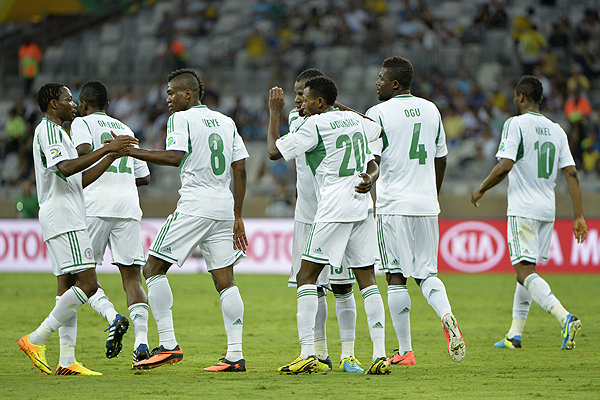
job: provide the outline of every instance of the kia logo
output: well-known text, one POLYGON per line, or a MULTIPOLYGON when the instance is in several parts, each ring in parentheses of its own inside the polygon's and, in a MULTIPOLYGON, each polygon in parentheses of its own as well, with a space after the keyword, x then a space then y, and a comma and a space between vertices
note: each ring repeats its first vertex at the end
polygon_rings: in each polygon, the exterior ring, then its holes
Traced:
POLYGON ((503 258, 505 251, 505 240, 503 235, 493 226, 484 222, 476 221, 466 221, 457 224, 446 231, 442 237, 440 243, 440 253, 446 263, 454 269, 464 272, 473 273, 482 272, 490 269, 497 265, 503 258))

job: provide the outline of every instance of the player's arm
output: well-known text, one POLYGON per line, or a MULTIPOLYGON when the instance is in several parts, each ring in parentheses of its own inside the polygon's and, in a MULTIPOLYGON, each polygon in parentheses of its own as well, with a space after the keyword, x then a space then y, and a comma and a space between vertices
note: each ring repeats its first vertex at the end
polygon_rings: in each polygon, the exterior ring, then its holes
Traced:
POLYGON ((90 168, 86 170, 82 173, 82 185, 84 189, 86 187, 98 179, 110 166, 115 160, 121 157, 120 153, 109 153, 97 164, 90 168))
POLYGON ((276 145, 276 142, 279 137, 279 131, 280 115, 285 103, 283 97, 283 90, 278 87, 273 87, 269 93, 269 109, 270 115, 267 138, 268 151, 270 160, 276 160, 282 158, 282 155, 276 145))
POLYGON ((246 188, 246 179, 247 181, 245 165, 245 159, 237 160, 231 164, 233 179, 234 212, 235 221, 234 224, 234 249, 242 250, 246 250, 248 243, 242 218, 242 211, 246 188))
POLYGON ((368 162, 366 172, 358 175, 364 180, 354 187, 357 193, 368 193, 375 182, 379 176, 379 167, 378 162, 374 159, 372 159, 368 162))
POLYGON ((582 243, 587 236, 588 230, 584 219, 581 192, 576 167, 572 165, 562 169, 568 184, 568 190, 572 201, 574 212, 574 216, 573 231, 578 243, 582 243))
POLYGON ((486 191, 492 188, 504 180, 512 168, 514 161, 508 158, 501 158, 500 160, 485 179, 479 187, 472 192, 471 201, 476 207, 480 207, 478 200, 482 198, 486 191))
MULTIPOLYGON (((357 114, 363 118, 376 122, 371 118, 366 115, 355 110, 340 103, 336 101, 333 106, 337 108, 341 111, 348 111, 353 112, 357 114)), ((382 127, 382 131, 383 133, 383 129, 382 127)))
POLYGON ((149 174, 147 176, 139 178, 136 178, 135 181, 137 187, 142 186, 148 185, 149 184, 151 179, 149 174))
POLYGON ((444 157, 438 157, 434 159, 434 164, 436 176, 436 180, 437 194, 439 195, 442 185, 445 174, 446 167, 447 163, 447 156, 442 156, 444 157))
POLYGON ((126 155, 131 156, 140 160, 152 163, 157 165, 161 165, 179 167, 186 153, 184 151, 176 150, 151 150, 136 148, 129 148, 126 155))
MULTIPOLYGON (((62 161, 56 165, 57 169, 66 177, 73 175, 82 171, 89 167, 108 154, 113 153, 138 144, 138 140, 136 138, 124 135, 120 136, 116 136, 111 130, 114 140, 108 141, 106 145, 94 151, 74 159, 66 160, 62 161)), ((109 167, 108 164, 105 169, 109 167)))

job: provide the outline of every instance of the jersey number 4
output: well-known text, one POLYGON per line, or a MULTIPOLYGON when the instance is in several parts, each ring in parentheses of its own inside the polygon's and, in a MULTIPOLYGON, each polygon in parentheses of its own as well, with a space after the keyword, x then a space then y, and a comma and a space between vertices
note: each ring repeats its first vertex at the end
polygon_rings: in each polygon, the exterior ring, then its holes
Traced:
POLYGON ((419 144, 420 133, 421 127, 421 123, 415 123, 413 129, 413 134, 410 148, 409 153, 409 159, 418 159, 420 165, 424 165, 427 157, 427 152, 424 144, 419 144))

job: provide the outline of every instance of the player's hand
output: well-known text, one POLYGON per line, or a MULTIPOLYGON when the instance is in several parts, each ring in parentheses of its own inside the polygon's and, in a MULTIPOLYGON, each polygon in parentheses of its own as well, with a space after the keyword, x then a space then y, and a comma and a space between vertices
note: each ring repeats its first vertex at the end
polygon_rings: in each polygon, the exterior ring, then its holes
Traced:
POLYGON ((588 232, 587 226, 583 217, 579 217, 574 220, 573 229, 574 234, 577 241, 577 243, 583 243, 587 236, 588 232))
POLYGON ((246 236, 244 224, 242 218, 236 218, 234 224, 234 250, 241 250, 245 251, 248 245, 248 241, 246 236))
POLYGON ((360 193, 368 193, 371 189, 373 185, 373 181, 371 175, 370 175, 366 173, 362 173, 358 176, 364 180, 358 184, 355 188, 355 192, 360 193))
POLYGON ((478 208, 480 207, 480 204, 477 202, 483 197, 484 193, 484 192, 481 191, 479 187, 472 192, 471 199, 471 201, 474 206, 478 208))
POLYGON ((281 112, 285 104, 283 96, 283 90, 278 87, 273 87, 269 93, 269 111, 272 113, 281 112))
POLYGON ((137 138, 127 135, 121 135, 119 136, 115 135, 113 131, 110 132, 114 139, 106 139, 104 142, 105 148, 110 152, 116 152, 122 149, 133 146, 139 144, 139 140, 137 138))

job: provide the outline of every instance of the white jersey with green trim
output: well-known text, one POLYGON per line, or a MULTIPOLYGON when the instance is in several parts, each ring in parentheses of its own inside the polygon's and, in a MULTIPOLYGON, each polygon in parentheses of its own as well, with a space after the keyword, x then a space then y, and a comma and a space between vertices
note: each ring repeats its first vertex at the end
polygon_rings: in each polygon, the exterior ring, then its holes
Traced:
POLYGON ((175 150, 186 152, 180 166, 181 186, 179 192, 180 198, 177 204, 177 211, 185 214, 204 217, 216 220, 234 220, 234 204, 233 195, 230 189, 231 173, 231 163, 248 158, 248 153, 232 119, 203 105, 199 105, 186 110, 173 113, 169 118, 167 125, 166 150, 170 151, 175 150))
MULTIPOLYGON (((84 193, 86 204, 86 216, 101 217, 130 218, 140 221, 143 213, 140 207, 137 187, 134 179, 144 177, 150 174, 147 163, 131 157, 123 157, 114 161, 110 167, 95 181, 84 189, 84 193)), ((118 136, 122 135, 135 136, 131 129, 120 121, 101 112, 97 112, 84 117, 76 118, 71 125, 71 133, 75 147, 84 144, 90 144, 93 150, 103 147, 105 139, 113 139, 111 131, 118 136)))
POLYGON ((508 204, 507 215, 524 217, 544 221, 555 221, 555 186, 558 170, 575 164, 569 148, 567 135, 561 127, 541 114, 529 112, 522 115, 509 118, 505 123, 503 128, 502 137, 496 157, 512 159, 515 163, 508 175, 508 204))
POLYGON ((62 127, 44 117, 35 130, 33 142, 33 153, 37 193, 40 208, 39 213, 39 219, 43 237, 45 241, 62 234, 73 231, 86 229, 85 216, 85 208, 81 172, 66 177, 57 169, 57 164, 63 161, 78 158, 76 149, 70 137, 62 127))
MULTIPOLYGON (((312 172, 306 161, 305 155, 295 158, 296 170, 296 190, 297 196, 294 216, 294 220, 312 225, 317 209, 317 198, 314 184, 314 180, 312 172)), ((305 117, 300 116, 296 108, 289 112, 289 132, 294 132, 298 127, 304 121, 305 117)))
POLYGON ((370 108, 365 114, 384 127, 385 135, 373 148, 373 153, 381 155, 380 174, 376 187, 377 198, 376 203, 377 214, 385 214, 419 216, 434 216, 440 213, 437 191, 434 159, 447 156, 446 138, 440 114, 435 104, 425 99, 409 95, 399 95, 370 108))
POLYGON ((366 170, 367 164, 372 158, 368 144, 380 136, 381 128, 378 124, 360 117, 356 113, 334 109, 327 112, 310 116, 293 132, 276 140, 276 146, 286 160, 305 156, 308 165, 315 178, 316 189, 318 204, 314 222, 352 222, 361 221, 367 218, 369 206, 372 202, 370 195, 355 193, 355 186, 363 180, 357 176, 366 170))

